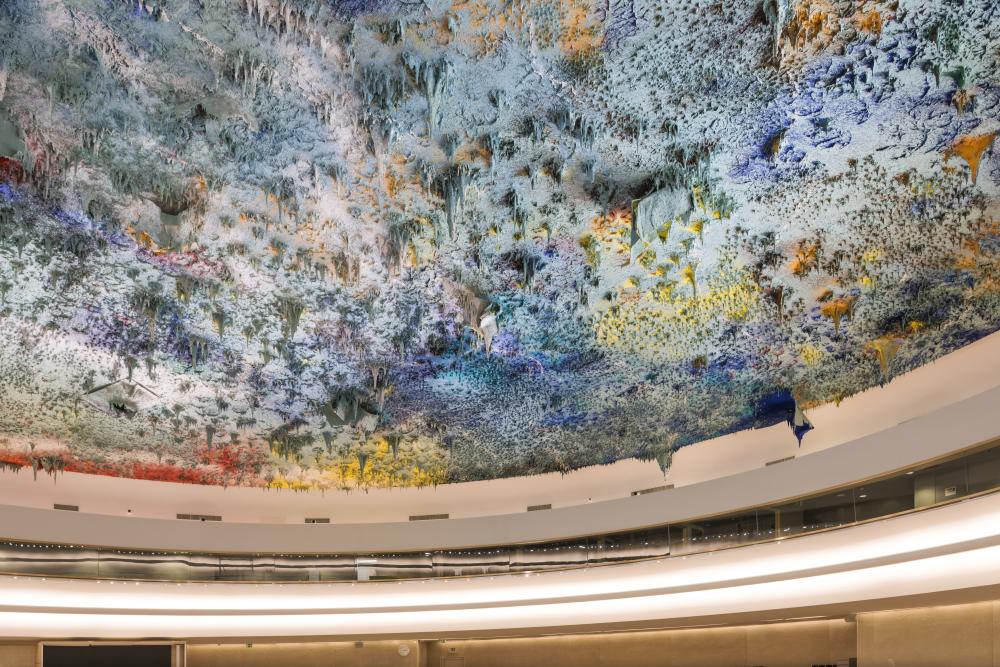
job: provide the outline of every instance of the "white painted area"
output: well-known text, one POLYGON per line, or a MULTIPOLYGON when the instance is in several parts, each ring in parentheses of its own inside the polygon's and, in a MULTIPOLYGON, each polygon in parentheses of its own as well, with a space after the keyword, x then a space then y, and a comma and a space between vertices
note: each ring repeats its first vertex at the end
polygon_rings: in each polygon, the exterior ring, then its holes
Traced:
POLYGON ((993 418, 1000 406, 1000 334, 995 334, 880 388, 844 401, 840 407, 824 406, 809 413, 817 428, 807 435, 801 450, 785 425, 735 434, 681 449, 665 479, 655 465, 629 461, 574 473, 441 486, 435 489, 398 489, 328 494, 207 487, 67 474, 55 480, 42 475, 35 482, 29 472, 0 475, 0 534, 5 537, 135 547, 225 551, 320 552, 398 550, 457 547, 533 541, 626 529, 724 512, 801 495, 896 470, 1000 437, 1000 423, 993 418), (204 524, 174 520, 177 513, 221 514, 224 523, 204 524), (407 522, 408 515, 450 513, 450 521, 407 522), (631 498, 630 491, 673 483, 676 489, 631 498), (81 514, 51 511, 54 502, 80 506, 81 514), (304 517, 331 517, 332 524, 304 525, 304 517), (526 513, 527 505, 553 503, 554 510, 526 513), (764 463, 795 455, 797 459, 766 468, 764 463))
POLYGON ((1000 585, 1000 493, 869 524, 776 542, 687 557, 541 574, 358 584, 170 584, 0 578, 0 637, 182 637, 358 635, 374 636, 404 633, 478 631, 684 619, 709 622, 716 617, 778 610, 791 615, 797 610, 1000 585))

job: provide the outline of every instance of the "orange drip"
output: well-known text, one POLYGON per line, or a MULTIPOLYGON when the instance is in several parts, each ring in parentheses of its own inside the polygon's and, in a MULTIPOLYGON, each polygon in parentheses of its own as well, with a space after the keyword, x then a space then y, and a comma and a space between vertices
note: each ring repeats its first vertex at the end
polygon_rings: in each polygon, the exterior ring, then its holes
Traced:
POLYGON ((971 182, 976 183, 980 162, 985 152, 990 149, 998 133, 994 132, 989 134, 977 135, 968 135, 958 138, 950 148, 946 150, 944 156, 948 160, 956 156, 966 161, 971 171, 971 182))

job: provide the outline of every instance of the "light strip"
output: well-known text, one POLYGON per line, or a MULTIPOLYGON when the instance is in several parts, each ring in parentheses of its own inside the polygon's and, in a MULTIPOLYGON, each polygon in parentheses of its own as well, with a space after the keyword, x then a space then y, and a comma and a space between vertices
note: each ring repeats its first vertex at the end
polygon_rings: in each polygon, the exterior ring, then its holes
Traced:
POLYGON ((98 636, 112 638, 159 636, 182 637, 361 635, 533 628, 699 617, 833 604, 1000 584, 1000 546, 916 561, 828 575, 711 590, 625 599, 610 599, 582 602, 423 612, 398 612, 235 616, 229 615, 198 616, 60 613, 0 612, 0 632, 9 637, 98 636))
POLYGON ((1000 494, 898 518, 775 543, 683 558, 537 575, 355 585, 140 584, 24 578, 0 579, 0 636, 19 637, 98 636, 116 638, 144 636, 202 637, 247 636, 367 635, 528 628, 705 617, 817 606, 996 585, 1000 584, 1000 545, 963 548, 968 540, 1000 538, 1000 494), (802 568, 824 563, 837 566, 837 571, 807 575, 802 568), (927 556, 927 547, 957 547, 961 550, 927 556), (895 562, 871 565, 871 558, 893 555, 895 562), (700 581, 698 590, 664 588, 700 581), (768 581, 751 581, 760 574, 773 575, 768 581), (434 602, 438 608, 417 608, 434 602))

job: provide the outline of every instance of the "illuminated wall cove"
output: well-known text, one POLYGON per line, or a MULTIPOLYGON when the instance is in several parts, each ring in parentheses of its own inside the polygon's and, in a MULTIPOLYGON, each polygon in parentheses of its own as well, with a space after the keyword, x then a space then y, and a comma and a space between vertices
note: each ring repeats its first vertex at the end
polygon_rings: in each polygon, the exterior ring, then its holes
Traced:
POLYGON ((64 471, 208 484, 331 489, 432 484, 561 471, 638 456, 668 467, 676 448, 736 431, 784 422, 808 440, 808 410, 870 388, 1000 329, 1000 150, 1000 10, 992 0, 645 2, 637 0, 284 0, 5 0, 0 12, 0 466, 39 473, 64 471))

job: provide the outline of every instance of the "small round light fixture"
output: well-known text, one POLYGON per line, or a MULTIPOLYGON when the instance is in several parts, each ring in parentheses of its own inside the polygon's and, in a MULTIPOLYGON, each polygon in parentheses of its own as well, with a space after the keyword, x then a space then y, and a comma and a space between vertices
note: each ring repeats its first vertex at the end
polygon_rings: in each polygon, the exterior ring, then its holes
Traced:
POLYGON ((399 655, 403 657, 408 657, 411 651, 409 646, 404 644, 400 644, 397 649, 399 655))

